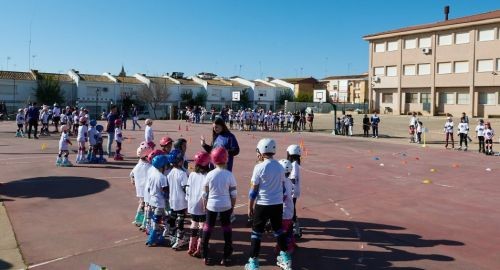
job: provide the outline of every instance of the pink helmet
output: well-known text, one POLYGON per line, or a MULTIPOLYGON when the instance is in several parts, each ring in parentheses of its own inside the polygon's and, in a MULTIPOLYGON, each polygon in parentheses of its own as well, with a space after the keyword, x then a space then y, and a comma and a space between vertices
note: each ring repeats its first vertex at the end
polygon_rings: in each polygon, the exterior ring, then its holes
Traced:
POLYGON ((209 156, 211 155, 204 151, 201 151, 195 154, 194 158, 195 165, 203 166, 207 166, 210 162, 211 157, 209 156))
POLYGON ((217 147, 211 151, 210 155, 213 163, 218 165, 221 164, 226 164, 228 161, 228 153, 226 149, 222 147, 217 147))
POLYGON ((167 154, 163 151, 158 149, 157 150, 153 150, 148 156, 148 162, 150 162, 150 164, 153 159, 155 157, 159 155, 163 155, 167 154))
POLYGON ((168 145, 168 144, 173 142, 173 140, 169 137, 165 137, 161 138, 160 142, 160 146, 163 146, 168 145))
POLYGON ((142 145, 137 148, 137 155, 139 158, 143 158, 149 156, 150 153, 153 152, 153 149, 145 145, 142 145))

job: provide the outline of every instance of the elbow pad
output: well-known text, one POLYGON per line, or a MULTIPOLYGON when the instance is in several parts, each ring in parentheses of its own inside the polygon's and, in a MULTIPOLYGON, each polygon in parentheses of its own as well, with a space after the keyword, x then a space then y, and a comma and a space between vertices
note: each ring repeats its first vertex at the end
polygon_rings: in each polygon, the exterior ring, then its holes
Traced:
POLYGON ((254 200, 257 198, 258 194, 258 190, 251 189, 249 193, 249 199, 254 200))
POLYGON ((230 187, 229 192, 230 190, 230 194, 232 198, 236 198, 237 196, 237 192, 236 187, 230 187))

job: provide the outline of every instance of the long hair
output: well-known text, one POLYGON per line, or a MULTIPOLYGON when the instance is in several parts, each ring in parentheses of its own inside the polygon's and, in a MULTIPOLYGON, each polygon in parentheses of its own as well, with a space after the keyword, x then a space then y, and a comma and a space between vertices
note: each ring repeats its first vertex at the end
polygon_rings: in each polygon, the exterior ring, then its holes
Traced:
POLYGON ((195 165, 195 170, 193 170, 197 173, 200 173, 204 175, 206 175, 210 170, 209 166, 208 165, 206 166, 195 165))
POLYGON ((221 118, 217 118, 214 123, 216 125, 218 125, 222 127, 222 131, 218 134, 218 132, 217 134, 213 128, 212 131, 212 136, 213 134, 212 144, 212 146, 218 136, 221 134, 226 133, 230 133, 230 132, 223 119, 221 118))

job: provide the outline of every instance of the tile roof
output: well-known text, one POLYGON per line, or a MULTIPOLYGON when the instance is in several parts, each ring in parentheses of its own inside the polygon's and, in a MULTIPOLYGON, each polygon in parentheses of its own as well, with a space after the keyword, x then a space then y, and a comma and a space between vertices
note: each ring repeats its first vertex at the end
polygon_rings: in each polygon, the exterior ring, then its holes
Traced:
POLYGON ((138 84, 142 84, 142 82, 137 79, 137 78, 129 76, 122 77, 118 76, 113 76, 117 79, 118 83, 123 83, 138 84))
POLYGON ((147 77, 151 82, 161 84, 167 84, 171 85, 176 84, 173 81, 167 78, 161 77, 155 77, 147 76, 147 77))
POLYGON ((20 80, 35 80, 35 79, 34 75, 30 72, 26 72, 8 71, 0 71, 0 79, 20 80))
POLYGON ((343 75, 335 76, 331 76, 323 78, 322 80, 331 80, 348 79, 368 79, 368 74, 361 74, 357 75, 347 75, 341 76, 343 75))
POLYGON ((285 81, 292 84, 305 83, 318 83, 318 82, 315 78, 311 77, 305 77, 301 78, 283 78, 279 80, 285 81))
POLYGON ((194 81, 190 79, 186 79, 184 78, 182 79, 174 79, 178 81, 183 85, 200 85, 194 81))
POLYGON ((428 29, 428 31, 433 31, 429 28, 444 26, 449 26, 458 24, 467 23, 477 22, 490 19, 495 19, 500 18, 500 10, 496 10, 490 12, 473 15, 439 22, 419 25, 407 27, 402 28, 373 34, 367 35, 362 38, 369 39, 377 36, 405 32, 419 30, 428 29))
POLYGON ((228 86, 232 86, 232 83, 224 80, 217 79, 207 80, 209 79, 205 80, 208 84, 209 85, 228 86))
POLYGON ((256 86, 267 87, 271 87, 271 86, 262 82, 258 81, 252 81, 255 85, 256 86))
POLYGON ((107 77, 103 75, 82 74, 78 74, 82 80, 92 82, 100 82, 111 83, 115 83, 107 77))
POLYGON ((73 82, 72 78, 68 75, 67 74, 51 73, 38 73, 39 75, 46 76, 52 76, 56 79, 62 82, 73 82))

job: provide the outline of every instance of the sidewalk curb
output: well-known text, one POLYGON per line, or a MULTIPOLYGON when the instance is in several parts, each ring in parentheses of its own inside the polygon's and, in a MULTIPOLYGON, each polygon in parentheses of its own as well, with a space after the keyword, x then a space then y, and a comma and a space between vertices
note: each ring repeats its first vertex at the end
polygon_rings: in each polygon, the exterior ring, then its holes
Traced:
POLYGON ((0 269, 28 269, 23 259, 22 254, 17 243, 14 232, 12 227, 5 207, 3 203, 4 202, 0 202, 0 229, 2 236, 0 239, 0 269))

